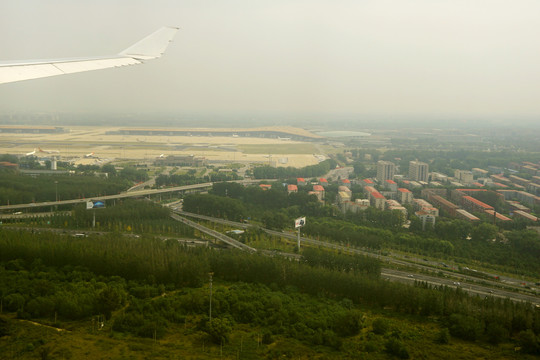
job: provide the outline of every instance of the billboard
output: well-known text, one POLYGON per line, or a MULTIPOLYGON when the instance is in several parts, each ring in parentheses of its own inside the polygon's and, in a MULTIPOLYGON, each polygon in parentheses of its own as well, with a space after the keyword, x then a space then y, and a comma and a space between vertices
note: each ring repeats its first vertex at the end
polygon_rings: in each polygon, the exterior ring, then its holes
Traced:
POLYGON ((105 207, 105 203, 101 201, 88 201, 86 204, 86 209, 100 208, 104 208, 105 207))
POLYGON ((306 218, 304 217, 302 217, 295 220, 295 229, 297 229, 304 226, 306 222, 306 218))

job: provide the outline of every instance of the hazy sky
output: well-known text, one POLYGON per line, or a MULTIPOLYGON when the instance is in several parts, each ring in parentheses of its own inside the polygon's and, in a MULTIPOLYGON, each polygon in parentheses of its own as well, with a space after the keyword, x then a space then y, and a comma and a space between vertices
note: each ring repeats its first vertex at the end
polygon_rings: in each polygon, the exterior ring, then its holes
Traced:
POLYGON ((174 0, 7 0, 0 2, 0 44, 2 60, 37 59, 115 54, 164 25, 182 27, 164 57, 144 65, 61 76, 0 85, 0 113, 26 111, 61 112, 110 111, 118 113, 153 112, 347 114, 402 117, 457 116, 465 117, 490 116, 514 118, 540 116, 540 0, 499 1, 495 0, 304 0, 196 0, 190 1, 174 0))

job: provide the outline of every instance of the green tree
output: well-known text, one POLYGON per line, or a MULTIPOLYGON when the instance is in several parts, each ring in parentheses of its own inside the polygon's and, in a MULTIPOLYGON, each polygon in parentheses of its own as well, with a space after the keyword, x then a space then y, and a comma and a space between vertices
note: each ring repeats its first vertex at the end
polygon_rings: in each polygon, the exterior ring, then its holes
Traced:
POLYGON ((498 230, 498 229, 495 225, 487 223, 482 223, 478 225, 472 230, 472 236, 471 236, 474 241, 484 241, 494 239, 497 234, 498 230))
POLYGON ((207 334, 209 334, 213 342, 217 344, 223 344, 228 343, 230 334, 232 330, 232 325, 230 321, 226 318, 213 318, 207 322, 205 330, 207 334))

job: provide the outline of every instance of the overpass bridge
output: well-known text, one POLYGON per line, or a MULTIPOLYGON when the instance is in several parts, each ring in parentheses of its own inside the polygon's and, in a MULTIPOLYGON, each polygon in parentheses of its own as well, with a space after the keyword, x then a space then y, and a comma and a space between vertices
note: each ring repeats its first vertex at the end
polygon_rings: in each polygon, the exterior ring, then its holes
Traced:
MULTIPOLYGON (((211 189, 214 183, 212 182, 206 182, 208 183, 203 183, 159 189, 150 189, 129 191, 118 194, 112 195, 98 196, 86 198, 55 201, 49 201, 45 202, 7 205, 0 206, 0 212, 9 212, 24 209, 38 209, 36 208, 84 203, 91 201, 101 201, 135 197, 141 197, 176 192, 186 192, 207 190, 211 189)), ((245 180, 233 180, 227 182, 235 182, 245 185, 262 182, 274 181, 276 180, 258 179, 254 180, 249 179, 245 180)))
POLYGON ((171 216, 173 219, 181 222, 198 230, 219 240, 222 241, 231 246, 244 251, 253 252, 257 252, 257 249, 253 248, 234 239, 221 233, 203 226, 195 222, 173 213, 171 216))
POLYGON ((62 205, 85 203, 88 201, 101 201, 135 197, 142 197, 173 192, 198 191, 212 189, 213 183, 209 182, 205 183, 158 189, 150 189, 126 192, 118 194, 92 197, 88 198, 54 201, 20 204, 6 205, 0 206, 0 211, 14 211, 24 209, 35 209, 43 207, 48 207, 62 205))

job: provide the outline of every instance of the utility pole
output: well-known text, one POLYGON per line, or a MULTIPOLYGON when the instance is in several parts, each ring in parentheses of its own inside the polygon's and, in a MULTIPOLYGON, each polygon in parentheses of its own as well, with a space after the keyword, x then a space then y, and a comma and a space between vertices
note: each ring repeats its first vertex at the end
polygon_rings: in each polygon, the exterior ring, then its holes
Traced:
POLYGON ((209 311, 209 317, 210 323, 212 320, 212 288, 213 274, 215 273, 211 272, 209 273, 210 287, 210 294, 209 311))

